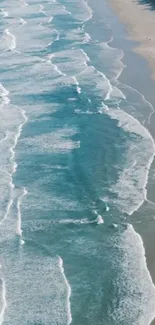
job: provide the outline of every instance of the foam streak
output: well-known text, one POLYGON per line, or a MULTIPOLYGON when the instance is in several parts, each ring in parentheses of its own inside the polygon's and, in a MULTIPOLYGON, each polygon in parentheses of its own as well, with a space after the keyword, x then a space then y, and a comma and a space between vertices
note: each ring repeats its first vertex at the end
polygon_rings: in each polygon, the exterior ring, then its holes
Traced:
POLYGON ((71 324, 72 320, 71 309, 70 300, 71 292, 71 288, 66 277, 64 272, 63 261, 61 257, 59 255, 58 257, 59 261, 59 265, 64 281, 66 285, 67 291, 67 316, 68 320, 67 325, 71 324))
POLYGON ((2 325, 2 324, 4 320, 4 316, 7 305, 6 300, 6 291, 5 282, 3 278, 1 279, 2 283, 2 308, 0 314, 0 325, 2 325))

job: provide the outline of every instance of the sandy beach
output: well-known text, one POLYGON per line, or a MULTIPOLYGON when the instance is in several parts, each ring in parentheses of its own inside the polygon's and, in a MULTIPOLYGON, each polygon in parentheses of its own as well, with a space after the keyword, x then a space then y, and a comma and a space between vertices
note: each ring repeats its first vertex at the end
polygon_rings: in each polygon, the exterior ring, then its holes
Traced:
POLYGON ((111 4, 113 9, 116 10, 119 17, 122 22, 126 24, 128 31, 129 36, 133 40, 140 42, 138 46, 133 50, 135 51, 147 59, 152 72, 151 73, 154 80, 155 78, 155 32, 154 34, 155 28, 155 12, 151 9, 151 5, 145 3, 141 1, 114 0, 110 0, 110 4, 111 4))

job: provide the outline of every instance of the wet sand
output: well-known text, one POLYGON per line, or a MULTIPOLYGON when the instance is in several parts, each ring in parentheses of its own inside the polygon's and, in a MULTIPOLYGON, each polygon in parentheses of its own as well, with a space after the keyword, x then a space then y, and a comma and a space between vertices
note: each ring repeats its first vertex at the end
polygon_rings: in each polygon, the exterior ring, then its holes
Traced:
POLYGON ((139 45, 134 48, 134 52, 135 51, 147 59, 150 67, 151 67, 152 75, 153 79, 155 79, 155 22, 155 11, 150 8, 148 4, 142 4, 142 2, 138 0, 137 1, 119 0, 110 0, 111 7, 116 11, 119 16, 120 20, 127 26, 129 36, 133 40, 139 42, 139 45))

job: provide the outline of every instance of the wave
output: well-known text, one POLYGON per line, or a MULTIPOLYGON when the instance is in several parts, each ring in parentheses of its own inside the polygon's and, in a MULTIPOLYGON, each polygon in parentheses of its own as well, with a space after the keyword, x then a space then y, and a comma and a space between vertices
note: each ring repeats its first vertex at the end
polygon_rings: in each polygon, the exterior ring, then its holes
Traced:
POLYGON ((16 48, 16 37, 12 34, 8 28, 6 29, 5 29, 2 41, 4 45, 5 43, 6 45, 5 44, 6 48, 6 49, 13 50, 17 49, 16 48))
POLYGON ((5 17, 8 17, 8 12, 4 9, 0 9, 0 11, 5 19, 5 17))
POLYGON ((64 272, 63 261, 61 257, 59 255, 58 257, 58 261, 62 276, 63 276, 64 281, 66 285, 67 291, 67 295, 66 300, 67 298, 67 325, 71 324, 72 320, 71 307, 70 301, 71 293, 71 288, 67 279, 64 272))
POLYGON ((92 88, 93 90, 93 94, 99 97, 105 99, 103 100, 108 100, 113 89, 109 79, 101 72, 97 70, 96 70, 94 66, 87 66, 87 68, 80 73, 76 75, 76 78, 81 86, 88 87, 89 84, 89 89, 87 89, 88 97, 90 97, 91 99, 92 93, 92 88))
POLYGON ((103 224, 104 222, 104 220, 102 216, 98 214, 98 212, 94 210, 93 212, 97 217, 93 220, 89 220, 88 218, 76 219, 65 219, 58 221, 58 223, 63 224, 72 224, 79 225, 86 224, 84 225, 93 224, 103 224))
POLYGON ((58 69, 64 74, 68 76, 73 76, 84 71, 87 67, 87 62, 89 62, 89 58, 85 52, 81 49, 73 49, 69 50, 61 51, 53 53, 50 57, 52 59, 52 63, 57 65, 58 69))
MULTIPOLYGON (((117 198, 112 200, 108 197, 103 198, 105 205, 105 211, 109 212, 109 206, 118 207, 119 211, 131 214, 141 205, 146 196, 146 187, 149 169, 154 156, 154 142, 148 131, 134 118, 120 109, 114 109, 114 98, 118 103, 126 98, 123 92, 118 87, 117 80, 123 68, 123 64, 120 63, 123 53, 116 49, 111 49, 108 44, 101 44, 99 53, 109 64, 108 68, 109 74, 101 72, 95 66, 91 65, 91 59, 83 49, 76 49, 77 41, 81 42, 81 46, 90 41, 90 36, 81 29, 81 23, 91 19, 93 12, 85 1, 68 1, 65 6, 55 1, 40 6, 40 12, 46 16, 36 13, 39 7, 32 5, 27 13, 19 18, 21 25, 5 29, 4 37, 6 45, 5 49, 16 50, 16 38, 18 42, 18 46, 22 54, 19 60, 11 56, 12 75, 9 80, 5 70, 3 75, 10 84, 11 93, 15 101, 19 103, 21 99, 26 110, 18 109, 22 117, 22 124, 16 128, 16 134, 7 132, 0 142, 0 144, 7 143, 11 136, 14 135, 13 143, 9 149, 12 169, 9 175, 10 183, 10 192, 8 205, 3 219, 0 224, 6 220, 13 204, 13 198, 14 186, 12 176, 16 171, 17 167, 15 160, 15 149, 18 142, 21 149, 20 153, 29 154, 61 154, 68 153, 72 150, 80 148, 80 141, 76 139, 79 131, 66 126, 42 135, 29 135, 19 140, 23 126, 27 121, 26 111, 33 118, 46 114, 46 108, 49 114, 59 109, 54 103, 47 105, 38 100, 45 94, 54 97, 59 87, 75 86, 77 94, 77 100, 86 94, 88 101, 93 104, 93 97, 104 100, 107 105, 99 108, 95 114, 105 114, 118 121, 118 126, 130 135, 124 169, 120 175, 117 183, 112 186, 110 190, 117 198), (55 21, 54 17, 60 20, 61 15, 66 15, 66 19, 75 18, 74 25, 79 27, 68 31, 65 36, 66 40, 72 42, 67 44, 63 51, 61 47, 62 31, 58 26, 54 26, 55 21), (34 63, 33 59, 37 52, 40 56, 40 62, 34 63), (45 17, 50 24, 49 29, 45 28, 46 22, 45 17), (22 76, 22 81, 20 86, 19 75, 22 76), (20 61, 16 67, 15 60, 20 61), (20 74, 16 68, 20 66, 20 74), (18 80, 18 86, 16 90, 16 80, 18 80), (134 134, 135 140, 131 139, 134 134), (28 98, 32 98, 31 103, 28 98)), ((38 197, 40 197, 39 204, 43 209, 46 205, 51 209, 70 211, 77 210, 76 202, 71 203, 64 198, 47 195, 36 190, 37 186, 34 182, 31 186, 31 197, 29 201, 32 208, 38 206, 38 197)), ((71 289, 64 272, 63 261, 59 256, 59 267, 66 289, 67 325, 72 322, 70 299, 71 295, 71 289)), ((76 224, 104 224, 104 218, 94 209, 94 220, 84 219, 64 219, 57 223, 76 224)), ((17 226, 16 231, 23 245, 21 221, 21 207, 22 199, 27 192, 24 188, 22 193, 17 199, 17 226)), ((4 87, 0 85, 0 98, 4 104, 9 100, 9 93, 4 87)), ((78 109, 74 110, 76 114, 94 114, 92 109, 78 109)), ((143 250, 139 261, 145 256, 143 250)), ((59 161, 55 168, 59 169, 59 161)), ((23 1, 23 5, 29 5, 23 1)), ((135 260, 131 255, 131 261, 135 260)), ((7 55, 7 65, 9 60, 7 55)), ((146 276, 150 279, 147 272, 146 276)), ((24 278, 27 279, 27 273, 24 278)))
POLYGON ((117 83, 117 81, 121 74, 124 68, 126 67, 122 60, 124 56, 124 52, 120 49, 114 48, 109 45, 113 39, 110 40, 110 41, 103 43, 103 42, 99 44, 100 51, 99 52, 99 57, 103 55, 104 57, 104 62, 106 62, 106 67, 108 68, 106 72, 107 74, 107 78, 113 83, 117 83))
POLYGON ((116 195, 115 199, 104 197, 103 200, 107 202, 115 203, 119 209, 121 211, 130 215, 134 212, 139 209, 139 208, 147 198, 147 192, 146 188, 148 179, 148 173, 154 158, 155 152, 155 146, 153 138, 149 132, 140 122, 130 115, 119 109, 107 109, 107 106, 103 113, 109 115, 112 119, 116 119, 118 122, 118 127, 122 128, 129 133, 130 137, 134 134, 138 136, 137 137, 128 141, 128 147, 124 164, 125 168, 121 171, 117 182, 111 187, 110 191, 116 195))
POLYGON ((72 77, 74 84, 75 82, 77 93, 80 94, 81 94, 81 90, 82 92, 81 87, 79 87, 79 83, 76 78, 75 76, 72 77))
POLYGON ((130 86, 129 86, 119 83, 119 87, 123 92, 125 95, 126 100, 130 102, 132 104, 128 105, 125 105, 125 107, 122 103, 121 107, 121 109, 123 105, 124 112, 125 111, 130 115, 131 115, 137 119, 141 122, 141 124, 149 126, 150 124, 151 118, 154 113, 155 110, 152 104, 145 98, 143 94, 142 94, 138 91, 130 86), (132 97, 132 101, 131 99, 132 97))
POLYGON ((22 18, 20 18, 20 23, 23 25, 27 24, 26 20, 25 20, 22 18))
POLYGON ((40 6, 39 12, 44 14, 46 17, 46 13, 43 9, 45 8, 43 7, 45 6, 41 5, 40 6))
POLYGON ((49 54, 48 57, 47 63, 49 63, 59 75, 66 76, 66 74, 62 72, 59 68, 57 64, 52 63, 52 60, 54 56, 54 54, 49 54))
POLYGON ((24 187, 23 192, 18 198, 17 201, 17 227, 16 232, 17 234, 21 239, 22 235, 21 220, 21 203, 24 196, 27 195, 27 191, 24 187))
POLYGON ((30 5, 24 0, 20 0, 20 1, 24 7, 26 7, 30 5))
POLYGON ((1 102, 0 103, 2 107, 3 105, 4 104, 8 104, 10 101, 9 96, 8 98, 9 92, 0 82, 0 98, 1 102))
POLYGON ((9 96, 9 91, 0 83, 0 96, 2 100, 0 109, 3 110, 3 118, 1 121, 1 130, 5 129, 5 136, 0 140, 1 152, 3 152, 1 163, 2 178, 1 183, 3 183, 3 195, 5 190, 7 192, 4 196, 5 205, 2 199, 1 200, 3 208, 2 211, 3 215, 0 221, 0 225, 4 224, 4 222, 8 217, 13 204, 13 194, 14 190, 13 177, 13 173, 15 173, 17 166, 15 159, 15 149, 22 130, 23 125, 27 122, 27 118, 25 114, 25 111, 8 103, 10 102, 9 96), (11 118, 14 113, 13 120, 11 118), (7 194, 7 200, 5 195, 7 194), (17 117, 17 122, 16 120, 17 117), (3 161, 4 158, 4 163, 3 161))
POLYGON ((1 283, 1 293, 2 299, 1 297, 2 301, 2 306, 0 312, 0 325, 2 324, 4 320, 4 316, 6 308, 7 308, 6 293, 6 288, 4 279, 2 277, 1 281, 2 285, 1 283))
POLYGON ((67 14, 71 15, 71 12, 66 9, 66 6, 63 5, 62 7, 67 14))
POLYGON ((3 141, 7 140, 8 136, 7 131, 5 135, 0 141, 0 143, 5 142, 3 141))
POLYGON ((154 313, 155 287, 153 283, 149 272, 147 266, 144 247, 141 237, 135 231, 132 225, 128 223, 127 229, 123 232, 119 241, 116 245, 122 256, 118 262, 117 266, 119 269, 118 276, 115 281, 115 284, 117 288, 117 294, 120 298, 117 303, 113 306, 112 319, 113 322, 120 323, 122 319, 126 319, 126 324, 135 324, 140 325, 144 324, 149 325, 154 317, 154 313), (124 296, 121 292, 125 292, 124 296))
POLYGON ((91 40, 91 36, 80 27, 77 27, 77 28, 66 31, 64 36, 63 37, 65 40, 74 42, 74 44, 78 44, 81 45, 81 43, 84 44, 86 44, 90 42, 91 40))
POLYGON ((87 1, 84 0, 76 1, 73 0, 68 3, 67 3, 66 7, 67 11, 69 11, 75 19, 82 21, 82 22, 86 22, 91 19, 93 15, 93 11, 89 5, 88 5, 87 1))

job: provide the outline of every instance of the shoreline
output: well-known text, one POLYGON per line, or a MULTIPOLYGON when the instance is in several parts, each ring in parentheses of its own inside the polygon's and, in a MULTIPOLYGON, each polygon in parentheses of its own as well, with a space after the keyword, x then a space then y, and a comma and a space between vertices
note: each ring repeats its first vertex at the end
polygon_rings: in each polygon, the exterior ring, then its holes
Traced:
POLYGON ((147 60, 151 72, 151 76, 155 81, 155 54, 154 50, 155 46, 155 36, 154 32, 155 28, 155 13, 148 4, 143 4, 137 1, 118 0, 118 1, 114 0, 110 0, 109 5, 117 14, 121 22, 125 25, 127 29, 128 39, 136 41, 137 43, 133 49, 136 53, 142 56, 147 60))
MULTIPOLYGON (((111 1, 107 4, 110 8, 117 16, 120 22, 125 28, 125 35, 123 35, 129 44, 126 49, 119 45, 117 40, 112 41, 111 45, 122 48, 124 53, 123 64, 124 62, 127 68, 123 70, 118 80, 130 86, 130 80, 137 84, 133 86, 143 94, 148 101, 153 105, 154 109, 149 125, 145 125, 155 140, 155 131, 154 127, 155 123, 155 99, 154 95, 155 83, 155 35, 153 31, 155 30, 155 12, 148 8, 146 4, 140 4, 136 1, 129 2, 126 0, 109 0, 111 1), (144 73, 144 79, 142 75, 142 70, 144 73), (134 66, 132 66, 134 62, 134 66)), ((133 226, 136 232, 141 235, 145 252, 147 267, 152 279, 154 286, 155 284, 155 258, 154 254, 155 238, 154 236, 155 232, 155 198, 153 194, 155 191, 155 155, 150 168, 146 188, 148 201, 144 202, 140 208, 136 211, 128 219, 133 226), (148 203, 149 199, 153 204, 148 203)), ((155 317, 150 324, 151 325, 155 325, 155 317)))
MULTIPOLYGON (((154 111, 151 117, 150 124, 144 126, 149 130, 154 140, 155 138, 155 131, 154 127, 155 123, 155 98, 154 94, 155 86, 155 51, 153 54, 153 50, 155 47, 155 36, 153 31, 155 30, 155 11, 146 10, 146 5, 138 4, 136 1, 131 3, 126 0, 110 0, 110 2, 105 2, 109 8, 107 15, 110 17, 114 15, 114 22, 111 28, 114 33, 114 37, 109 46, 122 49, 124 53, 124 56, 122 61, 126 67, 122 72, 117 81, 133 87, 146 97, 144 98, 151 103, 154 109, 154 111)), ((132 224, 136 232, 141 236, 145 252, 147 267, 152 279, 154 286, 155 284, 155 258, 154 254, 155 236, 154 238, 155 230, 155 198, 153 194, 155 191, 155 157, 150 168, 146 188, 148 200, 152 201, 152 204, 148 204, 148 201, 144 202, 141 207, 130 216, 128 218, 128 222, 132 224)), ((96 0, 99 6, 98 14, 101 19, 104 12, 100 6, 100 0, 96 0)), ((150 324, 151 325, 155 325, 155 317, 150 324)), ((93 4, 92 0, 88 1, 93 4)))

